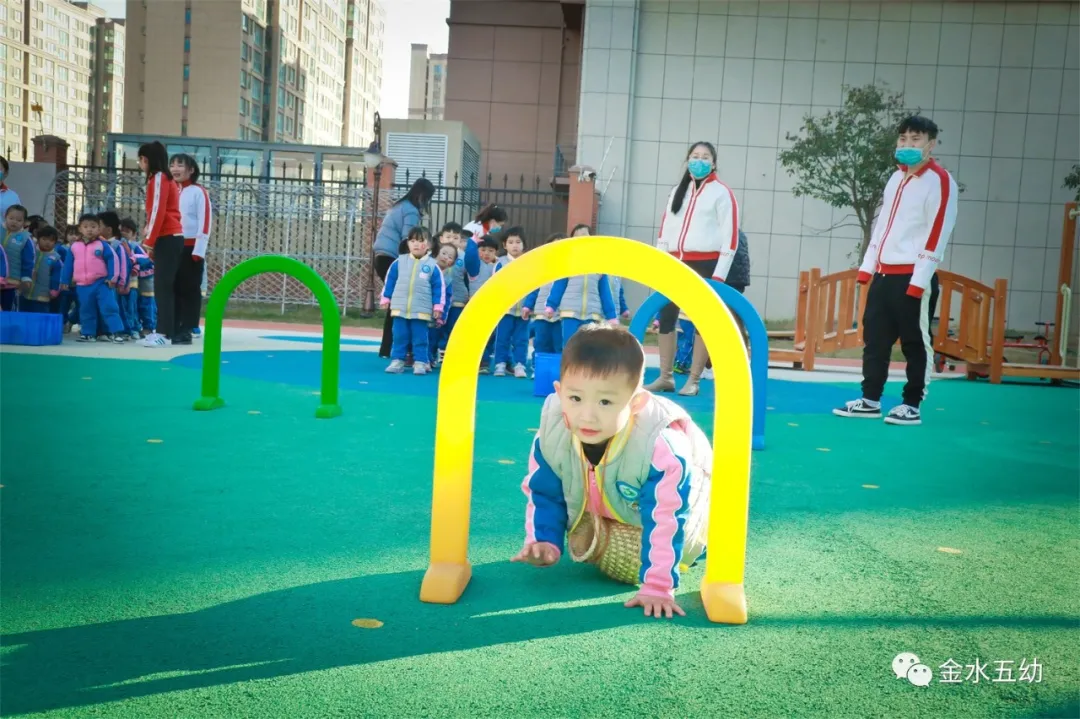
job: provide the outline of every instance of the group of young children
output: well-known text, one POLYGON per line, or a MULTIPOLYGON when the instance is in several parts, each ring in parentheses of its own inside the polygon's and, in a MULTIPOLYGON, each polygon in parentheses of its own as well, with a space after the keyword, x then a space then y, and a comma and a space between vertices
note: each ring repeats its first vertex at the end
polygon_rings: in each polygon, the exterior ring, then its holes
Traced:
POLYGON ((156 306, 154 296, 154 266, 150 255, 139 241, 137 224, 130 218, 121 219, 114 211, 81 215, 77 224, 69 226, 63 235, 39 216, 28 217, 26 207, 12 204, 6 211, 0 236, 0 279, 3 283, 0 310, 59 314, 63 317, 65 334, 78 325, 78 342, 107 341, 117 343, 141 339, 156 330, 156 306))
MULTIPOLYGON (((391 312, 393 319, 393 343, 388 373, 403 373, 411 357, 413 374, 422 375, 437 367, 458 319, 469 299, 495 274, 525 253, 529 246, 525 230, 519 226, 506 227, 507 215, 503 209, 491 204, 479 212, 473 222, 463 227, 454 221, 444 225, 433 243, 427 230, 420 225, 411 229, 387 275, 380 304, 391 312)), ((621 279, 604 274, 588 274, 565 278, 531 291, 509 308, 487 342, 478 371, 486 375, 494 365, 493 375, 526 378, 530 338, 535 352, 559 353, 564 345, 583 325, 598 322, 619 323, 619 317, 629 317, 621 279)), ((592 234, 589 226, 582 224, 573 228, 571 238, 592 234)), ((565 238, 557 233, 546 238, 545 244, 565 238)))

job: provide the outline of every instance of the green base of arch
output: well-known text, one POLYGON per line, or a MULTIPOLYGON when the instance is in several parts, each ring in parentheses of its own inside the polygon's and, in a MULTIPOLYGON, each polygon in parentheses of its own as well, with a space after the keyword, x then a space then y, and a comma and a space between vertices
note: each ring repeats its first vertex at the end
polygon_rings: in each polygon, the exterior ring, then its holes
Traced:
POLYGON ((323 419, 327 419, 337 417, 343 413, 342 406, 335 404, 323 404, 318 407, 315 414, 316 418, 323 419))
POLYGON ((203 396, 196 400, 193 404, 193 409, 197 411, 210 411, 219 409, 225 406, 225 401, 219 397, 207 397, 203 396))

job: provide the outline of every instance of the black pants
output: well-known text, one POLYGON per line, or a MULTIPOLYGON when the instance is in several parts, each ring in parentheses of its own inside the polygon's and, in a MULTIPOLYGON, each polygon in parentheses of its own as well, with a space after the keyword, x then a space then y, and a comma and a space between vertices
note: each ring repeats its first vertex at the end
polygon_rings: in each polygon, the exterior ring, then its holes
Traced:
MULTIPOLYGON (((392 330, 393 318, 388 310, 385 318, 379 353, 379 357, 384 358, 389 358, 392 346, 392 330)), ((384 282, 389 269, 396 258, 385 255, 376 255, 375 260, 375 271, 380 280, 384 282)))
MULTIPOLYGON (((659 334, 668 334, 675 331, 680 309, 674 302, 670 302, 659 311, 659 334)), ((711 259, 709 260, 694 260, 684 261, 684 263, 702 277, 707 279, 711 277, 716 266, 717 260, 711 259)))
POLYGON ((902 397, 905 404, 918 408, 924 396, 933 364, 933 350, 929 332, 932 288, 919 299, 906 294, 911 278, 910 274, 876 274, 870 283, 863 321, 863 371, 862 394, 865 399, 879 402, 887 380, 892 349, 898 338, 906 361, 907 381, 903 389, 902 397))
POLYGON ((183 255, 185 250, 183 237, 178 235, 158 237, 153 250, 155 292, 158 312, 157 331, 170 339, 176 337, 178 321, 177 306, 177 282, 183 255))
POLYGON ((205 261, 194 261, 193 256, 193 247, 185 246, 182 252, 174 286, 176 337, 180 339, 189 338, 194 328, 198 326, 201 308, 201 285, 205 265, 205 261))

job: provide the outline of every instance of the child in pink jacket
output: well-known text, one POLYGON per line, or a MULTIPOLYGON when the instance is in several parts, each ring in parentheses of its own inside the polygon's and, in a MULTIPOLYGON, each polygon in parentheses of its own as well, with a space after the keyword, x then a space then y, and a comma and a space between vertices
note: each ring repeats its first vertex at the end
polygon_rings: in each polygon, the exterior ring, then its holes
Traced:
POLYGON ((61 291, 74 284, 79 303, 80 342, 97 342, 97 323, 99 315, 105 326, 109 342, 124 343, 122 335, 123 327, 114 289, 119 279, 119 261, 112 249, 100 236, 102 226, 97 215, 85 214, 78 219, 81 241, 72 245, 64 265, 61 278, 61 291))

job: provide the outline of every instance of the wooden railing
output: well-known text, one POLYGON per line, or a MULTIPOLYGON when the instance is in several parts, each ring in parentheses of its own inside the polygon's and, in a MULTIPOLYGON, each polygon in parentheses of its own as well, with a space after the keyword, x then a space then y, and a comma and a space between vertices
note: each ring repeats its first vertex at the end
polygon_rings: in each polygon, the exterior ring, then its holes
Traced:
POLYGON ((967 277, 943 270, 937 270, 940 289, 940 297, 938 307, 939 322, 933 342, 934 351, 969 364, 985 364, 990 360, 991 320, 1000 321, 1004 332, 1004 292, 997 285, 1005 280, 997 280, 994 288, 967 277), (957 317, 955 331, 950 335, 950 318, 957 317), (960 297, 959 309, 955 307, 954 301, 956 294, 960 297))

